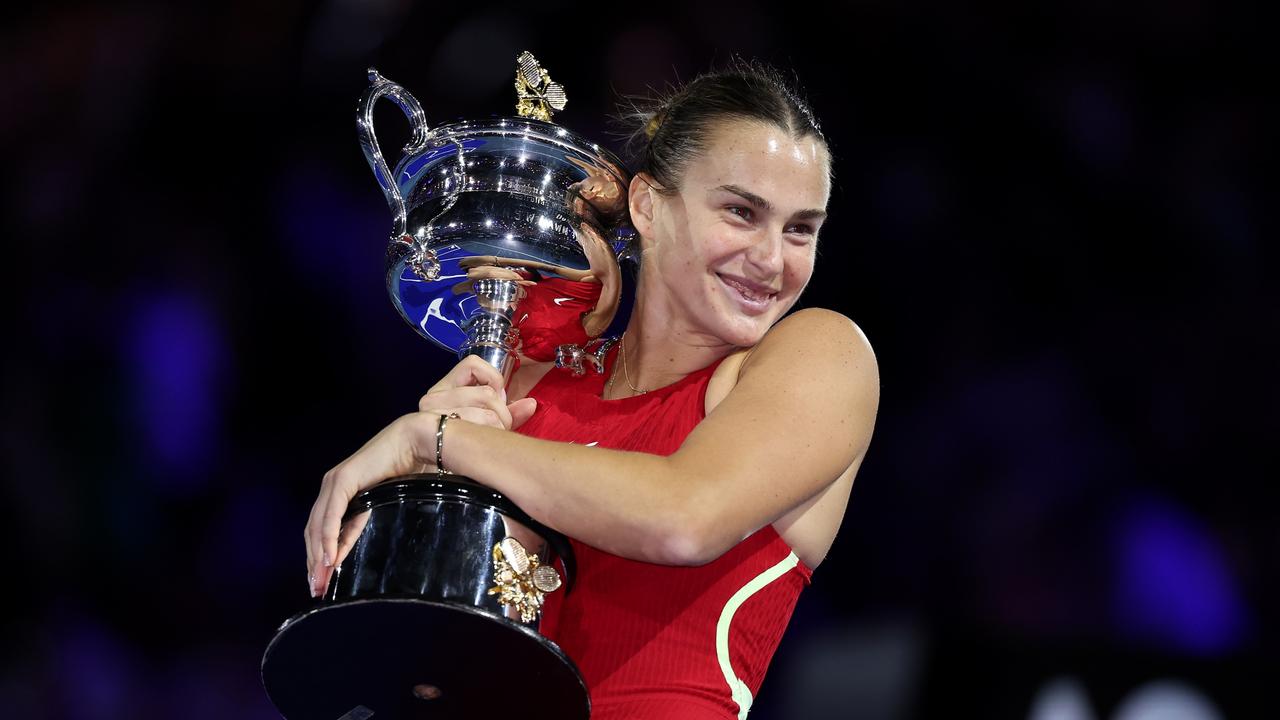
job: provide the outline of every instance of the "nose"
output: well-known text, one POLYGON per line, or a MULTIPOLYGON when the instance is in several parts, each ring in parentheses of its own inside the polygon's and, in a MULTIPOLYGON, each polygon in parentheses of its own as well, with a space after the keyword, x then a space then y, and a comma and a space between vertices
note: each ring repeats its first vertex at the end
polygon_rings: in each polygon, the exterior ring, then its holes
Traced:
POLYGON ((748 263, 760 272, 762 277, 770 277, 782 271, 782 259, 783 237, 781 228, 769 228, 758 234, 756 241, 748 248, 745 256, 748 263))

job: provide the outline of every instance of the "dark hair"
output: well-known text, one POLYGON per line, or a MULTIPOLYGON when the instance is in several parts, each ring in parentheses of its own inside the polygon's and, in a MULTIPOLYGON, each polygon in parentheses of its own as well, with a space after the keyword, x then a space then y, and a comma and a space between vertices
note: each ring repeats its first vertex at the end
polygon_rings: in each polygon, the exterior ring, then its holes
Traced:
POLYGON ((789 83, 776 68, 760 61, 731 58, 726 68, 705 73, 684 85, 671 88, 664 96, 652 97, 645 96, 624 98, 618 117, 627 132, 626 151, 636 172, 646 171, 658 182, 661 192, 675 192, 689 163, 706 150, 714 125, 725 120, 738 119, 763 121, 788 131, 796 140, 812 135, 827 143, 818 123, 795 83, 789 83))

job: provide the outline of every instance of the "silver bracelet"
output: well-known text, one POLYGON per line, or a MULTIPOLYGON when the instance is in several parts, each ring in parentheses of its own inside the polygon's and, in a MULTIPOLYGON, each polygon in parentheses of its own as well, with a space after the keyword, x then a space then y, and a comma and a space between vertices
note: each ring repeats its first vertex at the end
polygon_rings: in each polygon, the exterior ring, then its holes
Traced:
POLYGON ((460 419, 460 414, 453 412, 446 415, 439 416, 436 435, 436 465, 437 475, 452 474, 444 468, 442 456, 444 435, 448 419, 460 419))

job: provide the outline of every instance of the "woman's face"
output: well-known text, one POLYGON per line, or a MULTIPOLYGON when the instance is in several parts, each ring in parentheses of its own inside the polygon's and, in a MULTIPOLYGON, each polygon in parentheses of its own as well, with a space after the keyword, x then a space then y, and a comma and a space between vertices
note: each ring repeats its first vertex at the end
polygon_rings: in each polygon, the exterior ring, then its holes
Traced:
POLYGON ((647 303, 667 303, 664 311, 688 322, 688 327, 673 326, 673 331, 685 330, 738 346, 752 346, 795 303, 812 275, 818 231, 823 221, 830 190, 827 149, 818 137, 792 138, 784 129, 765 123, 733 119, 717 125, 705 153, 688 164, 677 194, 665 195, 652 190, 641 180, 632 183, 632 216, 643 239, 642 285, 647 303), (636 192, 651 192, 650 199, 637 201, 636 192))

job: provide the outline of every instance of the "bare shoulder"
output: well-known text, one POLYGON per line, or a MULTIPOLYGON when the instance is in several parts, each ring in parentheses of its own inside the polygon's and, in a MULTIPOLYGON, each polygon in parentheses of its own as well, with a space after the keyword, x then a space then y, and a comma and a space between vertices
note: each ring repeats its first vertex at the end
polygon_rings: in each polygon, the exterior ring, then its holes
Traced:
POLYGON ((852 359, 875 366, 875 357, 871 345, 865 334, 855 322, 841 313, 821 308, 806 308, 788 315, 775 324, 752 351, 744 363, 744 371, 754 363, 774 356, 797 358, 803 356, 841 357, 847 355, 852 359))
POLYGON ((846 316, 827 309, 811 308, 798 311, 778 321, 743 361, 738 384, 763 382, 776 385, 788 392, 824 401, 847 401, 862 408, 878 405, 879 385, 878 365, 869 341, 859 326, 846 316))
POLYGON ((738 351, 726 358, 713 376, 706 398, 706 410, 709 414, 728 394, 744 382, 754 386, 774 388, 775 392, 813 394, 815 398, 837 399, 830 394, 845 395, 842 399, 857 400, 856 405, 874 410, 878 404, 879 388, 878 364, 870 342, 860 327, 851 319, 838 312, 819 308, 807 308, 789 314, 772 327, 756 346, 738 351))

